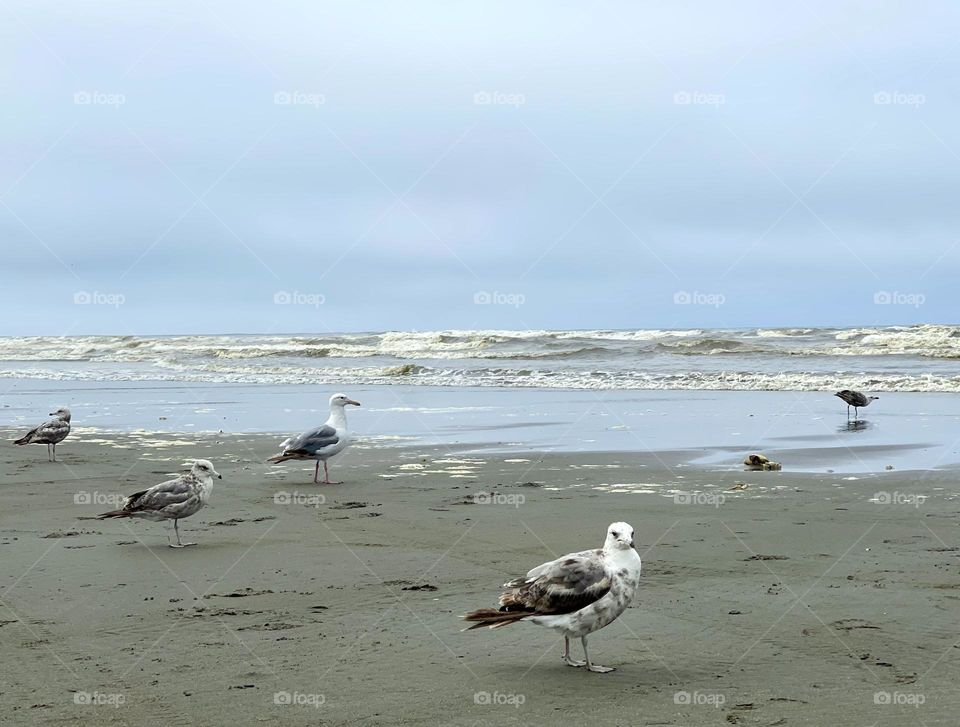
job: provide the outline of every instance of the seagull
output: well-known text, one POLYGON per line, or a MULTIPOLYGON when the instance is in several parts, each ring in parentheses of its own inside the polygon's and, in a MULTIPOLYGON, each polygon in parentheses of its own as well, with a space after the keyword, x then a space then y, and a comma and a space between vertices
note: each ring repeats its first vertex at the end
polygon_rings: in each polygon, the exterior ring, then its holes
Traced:
POLYGON ((213 485, 213 477, 222 478, 215 470, 211 461, 199 459, 193 462, 190 472, 127 497, 121 509, 100 514, 96 519, 121 518, 141 518, 156 521, 173 519, 177 544, 169 543, 170 547, 181 548, 197 544, 195 543, 182 543, 178 531, 178 520, 193 515, 208 503, 213 485))
POLYGON ((335 394, 330 399, 330 416, 325 424, 288 439, 281 443, 281 453, 267 460, 268 462, 277 463, 292 459, 299 460, 316 459, 314 483, 320 484, 318 479, 319 463, 323 462, 325 474, 324 484, 342 484, 342 482, 330 482, 327 460, 344 450, 350 443, 350 436, 347 430, 347 423, 345 409, 346 405, 360 406, 360 403, 342 394, 335 394))
POLYGON ((43 423, 29 432, 24 436, 13 443, 17 445, 24 445, 32 443, 46 444, 48 451, 48 461, 56 461, 55 452, 55 445, 66 438, 70 431, 71 412, 66 407, 61 407, 49 415, 55 417, 43 423))
POLYGON ((873 396, 868 397, 861 392, 849 390, 843 390, 833 394, 841 399, 848 404, 848 419, 849 417, 849 409, 852 405, 855 410, 855 414, 854 418, 856 419, 858 415, 858 408, 865 407, 869 405, 871 401, 879 399, 879 397, 873 396))
POLYGON ((505 590, 499 598, 500 610, 489 608, 476 610, 464 616, 464 620, 477 622, 464 631, 487 626, 494 629, 522 620, 559 631, 564 635, 563 662, 572 667, 586 666, 590 672, 606 673, 615 669, 592 663, 587 650, 587 635, 604 627, 620 616, 630 604, 637 590, 641 571, 641 559, 634 547, 632 526, 623 522, 616 522, 609 525, 603 548, 569 554, 531 569, 525 577, 512 580, 504 584, 505 590), (570 655, 570 638, 581 638, 585 661, 573 660, 570 655))

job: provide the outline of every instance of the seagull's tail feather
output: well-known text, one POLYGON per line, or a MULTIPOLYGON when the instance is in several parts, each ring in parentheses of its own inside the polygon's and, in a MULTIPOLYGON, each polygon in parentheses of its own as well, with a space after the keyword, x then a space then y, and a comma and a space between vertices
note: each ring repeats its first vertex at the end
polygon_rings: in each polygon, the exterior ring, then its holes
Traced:
POLYGON ((290 459, 295 459, 295 457, 292 457, 285 454, 280 454, 273 457, 267 459, 266 461, 272 463, 277 463, 286 461, 290 459))
POLYGON ((472 630, 486 626, 492 629, 499 628, 514 623, 534 614, 530 612, 512 611, 501 611, 491 608, 485 608, 476 610, 463 616, 464 620, 477 622, 463 630, 472 630))
POLYGON ((19 439, 15 440, 13 443, 17 445, 25 445, 31 443, 32 438, 35 434, 35 430, 28 433, 19 439))
POLYGON ((95 518, 100 520, 110 518, 115 518, 132 517, 131 511, 120 509, 122 510, 116 510, 100 514, 95 518))

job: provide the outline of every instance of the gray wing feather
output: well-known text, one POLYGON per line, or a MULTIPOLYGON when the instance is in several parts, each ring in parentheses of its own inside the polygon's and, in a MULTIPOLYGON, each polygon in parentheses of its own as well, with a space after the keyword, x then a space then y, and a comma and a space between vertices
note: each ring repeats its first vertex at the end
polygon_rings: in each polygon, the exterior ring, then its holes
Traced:
POLYGON ((28 434, 29 442, 36 443, 58 443, 67 437, 70 431, 70 423, 59 418, 46 421, 28 434))
POLYGON ((150 511, 167 513, 172 515, 194 509, 200 502, 200 492, 196 478, 190 475, 186 475, 176 479, 161 483, 142 492, 131 495, 123 509, 133 511, 150 511))
POLYGON ((605 566, 600 550, 591 550, 570 554, 544 564, 530 571, 526 577, 509 582, 505 586, 509 589, 502 594, 500 600, 501 610, 527 610, 543 614, 555 614, 570 613, 581 609, 600 599, 611 589, 611 578, 605 566))
POLYGON ((313 454, 325 447, 335 444, 339 441, 339 436, 334 428, 328 425, 322 425, 292 438, 285 443, 284 449, 284 453, 293 452, 304 452, 313 454))

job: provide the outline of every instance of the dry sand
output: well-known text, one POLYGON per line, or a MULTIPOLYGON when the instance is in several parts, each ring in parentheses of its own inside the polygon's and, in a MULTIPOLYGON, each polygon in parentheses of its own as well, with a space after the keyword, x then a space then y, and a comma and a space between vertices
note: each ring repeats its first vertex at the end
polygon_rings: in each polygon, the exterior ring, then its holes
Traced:
POLYGON ((955 470, 859 476, 778 472, 716 472, 684 466, 674 453, 459 456, 440 449, 352 449, 332 464, 341 486, 312 486, 310 465, 264 466, 278 444, 275 436, 164 436, 141 434, 69 439, 57 452, 62 462, 47 463, 44 448, 3 447, 0 526, 0 641, 4 660, 0 710, 5 724, 104 725, 320 724, 461 725, 593 724, 598 725, 955 725, 960 702, 957 684, 960 571, 955 470), (640 598, 617 622, 591 638, 592 657, 618 670, 605 676, 563 666, 555 635, 529 625, 460 633, 462 612, 495 603, 499 583, 561 553, 600 545, 608 522, 623 519, 634 525, 644 565, 640 598), (180 551, 167 548, 168 523, 77 520, 112 507, 105 497, 160 482, 189 456, 211 458, 225 479, 216 483, 212 506, 182 524, 183 536, 200 544, 180 551))

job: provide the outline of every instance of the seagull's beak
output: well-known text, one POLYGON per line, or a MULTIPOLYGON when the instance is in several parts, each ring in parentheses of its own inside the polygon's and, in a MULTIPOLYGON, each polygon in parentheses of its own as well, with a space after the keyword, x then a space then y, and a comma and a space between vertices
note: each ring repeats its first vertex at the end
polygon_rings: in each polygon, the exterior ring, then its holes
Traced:
POLYGON ((352 405, 359 407, 361 406, 361 404, 355 400, 349 399, 345 402, 345 404, 352 405))

